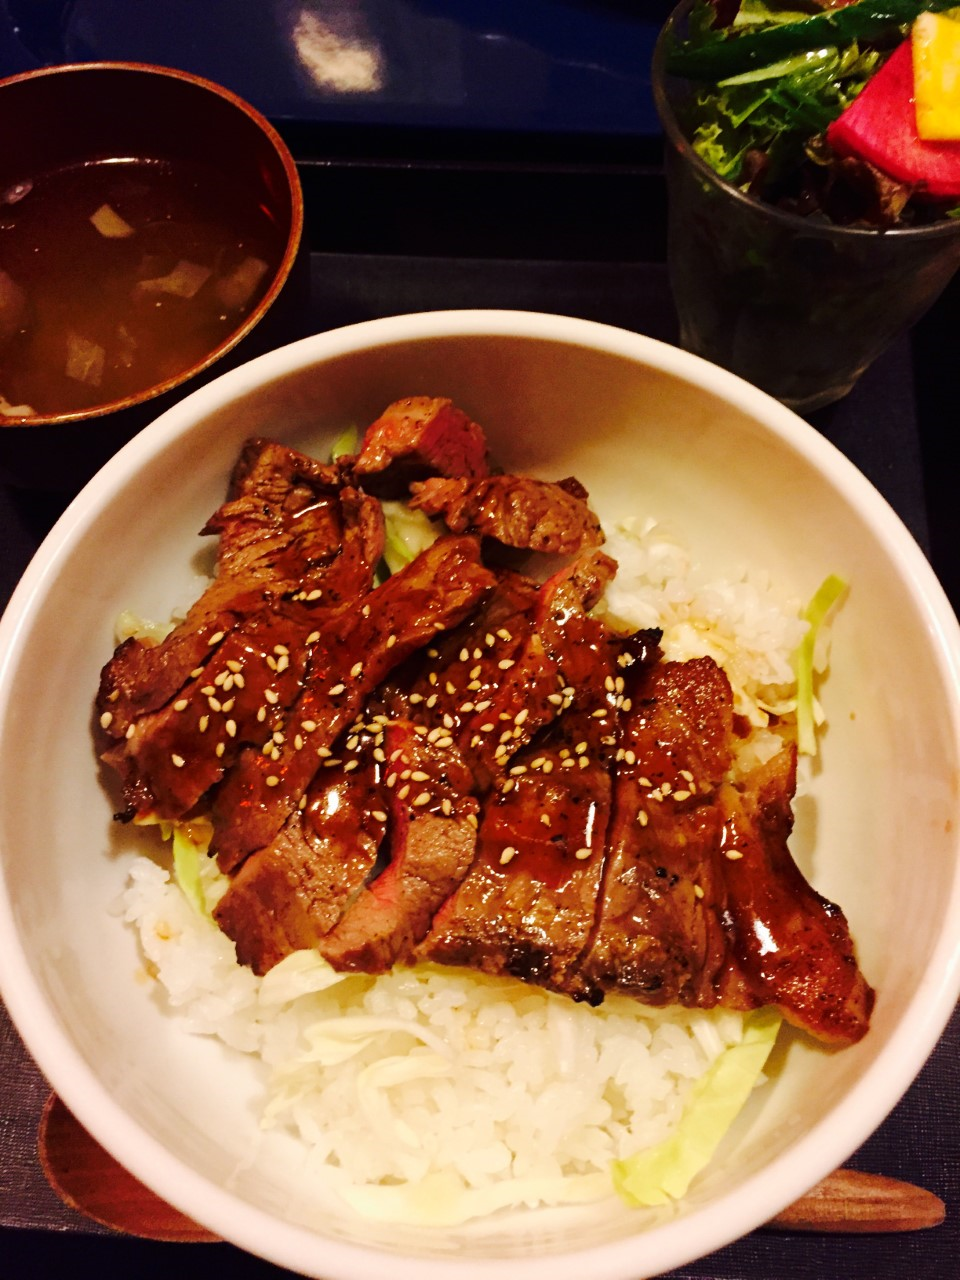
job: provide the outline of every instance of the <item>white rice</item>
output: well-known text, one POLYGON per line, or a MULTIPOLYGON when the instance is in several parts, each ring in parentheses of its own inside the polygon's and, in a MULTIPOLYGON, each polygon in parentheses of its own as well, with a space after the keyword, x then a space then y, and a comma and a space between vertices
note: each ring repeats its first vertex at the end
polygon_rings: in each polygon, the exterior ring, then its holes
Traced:
MULTIPOLYGON (((743 1016, 727 1011, 655 1010, 615 997, 596 1010, 518 982, 432 967, 394 972, 379 978, 337 976, 313 953, 296 953, 260 980, 236 961, 232 943, 184 897, 167 870, 145 856, 135 862, 124 898, 125 919, 137 928, 146 964, 186 1031, 216 1036, 250 1058, 263 1083, 263 1125, 291 1127, 311 1149, 311 1162, 361 1211, 381 1217, 453 1222, 512 1205, 578 1202, 611 1195, 610 1164, 659 1143, 674 1132, 693 1084, 724 1049, 743 1038, 743 1016)), ((737 709, 749 716, 767 755, 780 741, 766 729, 768 709, 790 710, 793 678, 790 659, 805 629, 795 602, 783 601, 765 579, 707 580, 677 541, 649 522, 608 531, 607 548, 622 566, 605 604, 610 615, 638 627, 661 626, 667 658, 712 654, 725 668, 734 687, 737 709)), ((215 896, 217 875, 212 862, 204 869, 209 893, 215 896)))

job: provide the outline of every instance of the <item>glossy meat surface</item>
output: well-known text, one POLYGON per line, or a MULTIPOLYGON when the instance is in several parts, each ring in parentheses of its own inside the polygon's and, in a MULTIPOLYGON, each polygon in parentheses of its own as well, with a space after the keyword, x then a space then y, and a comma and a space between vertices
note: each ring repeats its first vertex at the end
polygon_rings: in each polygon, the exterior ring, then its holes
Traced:
POLYGON ((738 761, 743 732, 727 677, 712 658, 664 661, 657 631, 624 634, 596 611, 618 566, 598 545, 603 535, 581 486, 488 475, 483 431, 447 400, 416 397, 391 405, 365 435, 358 457, 324 465, 271 441, 249 441, 234 471, 227 498, 203 529, 220 537, 216 578, 164 642, 126 641, 104 668, 96 703, 107 760, 120 777, 126 818, 213 821, 212 854, 230 881, 214 915, 243 962, 262 974, 297 949, 316 949, 336 969, 373 973, 424 961, 514 976, 596 1005, 614 991, 652 1005, 744 1009, 773 1004, 795 1025, 832 1044, 853 1043, 867 1031, 874 995, 859 969, 844 914, 807 884, 788 851, 797 760, 792 745, 744 775, 738 761), (417 504, 437 520, 438 539, 381 582, 384 518, 377 494, 412 482, 417 504), (519 570, 485 559, 486 536, 532 553, 519 570))

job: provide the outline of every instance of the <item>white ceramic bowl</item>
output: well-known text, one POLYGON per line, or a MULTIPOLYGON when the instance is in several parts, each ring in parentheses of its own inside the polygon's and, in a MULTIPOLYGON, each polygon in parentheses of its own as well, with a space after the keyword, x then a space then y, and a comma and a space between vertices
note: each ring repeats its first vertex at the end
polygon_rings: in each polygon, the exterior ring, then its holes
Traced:
POLYGON ((920 551, 885 502, 832 446, 779 404, 717 368, 650 339, 577 320, 531 314, 462 312, 389 318, 309 338, 233 371, 172 408, 114 458, 69 508, 25 574, 0 628, 0 855, 0 980, 9 1011, 48 1080, 94 1137, 156 1192, 223 1237, 292 1270, 332 1280, 485 1280, 637 1279, 689 1262, 760 1224, 846 1158, 887 1115, 932 1050, 960 990, 960 679, 960 636, 952 611, 920 551), (833 1054, 797 1038, 679 1210, 663 1215, 632 1211, 613 1199, 598 1208, 534 1213, 437 1232, 358 1225, 304 1194, 294 1140, 258 1132, 250 1067, 213 1043, 184 1034, 137 980, 136 940, 111 913, 136 837, 111 823, 111 800, 98 772, 91 728, 93 695, 121 608, 163 617, 191 591, 198 530, 218 504, 241 440, 255 431, 322 452, 347 423, 366 424, 393 398, 413 393, 450 395, 487 428, 497 459, 511 468, 551 478, 577 474, 604 516, 652 512, 676 524, 703 560, 718 565, 761 564, 801 598, 834 570, 852 585, 835 626, 822 763, 794 841, 795 854, 818 888, 846 908, 865 973, 880 992, 871 1030, 859 1045, 833 1054))

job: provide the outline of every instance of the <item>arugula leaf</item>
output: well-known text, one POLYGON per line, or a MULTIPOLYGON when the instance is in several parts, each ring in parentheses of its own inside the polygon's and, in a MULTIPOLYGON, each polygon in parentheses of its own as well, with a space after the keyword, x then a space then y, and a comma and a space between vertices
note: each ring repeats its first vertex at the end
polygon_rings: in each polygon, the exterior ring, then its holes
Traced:
POLYGON ((825 131, 862 89, 876 69, 882 55, 874 51, 861 51, 855 42, 843 49, 828 48, 804 53, 737 75, 713 87, 699 86, 695 94, 695 110, 698 123, 691 142, 695 150, 722 178, 737 183, 747 152, 762 151, 767 157, 766 181, 773 182, 801 163, 809 140, 825 131))

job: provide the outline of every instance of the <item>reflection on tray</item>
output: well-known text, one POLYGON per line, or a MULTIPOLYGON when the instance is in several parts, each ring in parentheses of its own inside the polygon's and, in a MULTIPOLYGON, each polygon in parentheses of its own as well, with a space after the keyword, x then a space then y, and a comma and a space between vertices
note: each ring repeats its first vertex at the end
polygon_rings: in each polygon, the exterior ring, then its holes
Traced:
POLYGON ((275 119, 450 128, 613 134, 650 134, 658 130, 648 87, 648 70, 655 34, 670 4, 631 5, 622 0, 586 4, 585 0, 374 0, 260 0, 239 6, 235 0, 177 0, 131 5, 128 0, 3 0, 0 17, 0 74, 54 62, 128 59, 179 67, 224 83, 275 119))

